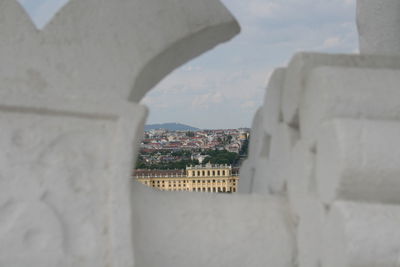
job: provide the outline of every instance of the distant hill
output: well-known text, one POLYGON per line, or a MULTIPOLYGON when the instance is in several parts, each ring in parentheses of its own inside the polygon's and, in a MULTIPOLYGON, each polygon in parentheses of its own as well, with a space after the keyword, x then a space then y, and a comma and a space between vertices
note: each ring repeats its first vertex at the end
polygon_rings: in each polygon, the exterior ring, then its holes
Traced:
POLYGON ((172 131, 196 131, 200 129, 188 125, 177 123, 163 123, 161 124, 153 124, 145 125, 145 131, 147 131, 155 129, 164 129, 172 131))

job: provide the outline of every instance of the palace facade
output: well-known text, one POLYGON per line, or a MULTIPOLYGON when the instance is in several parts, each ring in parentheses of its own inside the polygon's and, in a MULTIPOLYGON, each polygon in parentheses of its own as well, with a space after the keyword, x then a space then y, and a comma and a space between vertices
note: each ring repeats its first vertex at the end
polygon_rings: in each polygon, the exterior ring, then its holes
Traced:
POLYGON ((237 192, 239 176, 238 173, 238 168, 234 168, 230 165, 217 165, 207 164, 205 165, 187 166, 185 170, 155 170, 139 169, 134 171, 134 178, 145 185, 165 191, 182 191, 201 192, 232 193, 237 192))

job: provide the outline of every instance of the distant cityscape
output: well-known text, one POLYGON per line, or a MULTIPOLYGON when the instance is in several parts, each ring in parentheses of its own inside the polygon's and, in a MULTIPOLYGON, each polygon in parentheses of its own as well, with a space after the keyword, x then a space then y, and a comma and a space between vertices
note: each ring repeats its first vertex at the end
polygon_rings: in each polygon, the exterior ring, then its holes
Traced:
POLYGON ((160 190, 173 191, 181 191, 227 193, 233 193, 237 191, 239 176, 239 167, 243 161, 247 156, 250 133, 250 128, 206 130, 198 129, 190 126, 174 123, 169 123, 162 125, 150 125, 146 126, 144 136, 140 146, 140 152, 134 173, 134 178, 143 184, 160 190))
POLYGON ((247 154, 250 132, 250 128, 206 130, 202 130, 187 126, 188 131, 180 124, 173 124, 183 130, 176 130, 169 124, 169 129, 154 129, 146 130, 140 146, 140 152, 136 167, 138 169, 185 169, 186 166, 210 163, 213 164, 228 164, 234 167, 239 166, 247 154))

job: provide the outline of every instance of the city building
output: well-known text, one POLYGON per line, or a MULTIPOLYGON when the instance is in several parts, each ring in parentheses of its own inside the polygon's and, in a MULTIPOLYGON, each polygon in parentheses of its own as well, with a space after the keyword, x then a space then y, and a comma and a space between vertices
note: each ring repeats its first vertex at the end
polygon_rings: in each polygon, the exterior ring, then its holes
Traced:
POLYGON ((139 169, 134 171, 134 178, 145 185, 166 191, 179 191, 202 192, 229 193, 237 192, 239 176, 238 173, 238 168, 234 168, 230 165, 213 165, 209 163, 205 165, 187 166, 185 170, 157 170, 139 169))

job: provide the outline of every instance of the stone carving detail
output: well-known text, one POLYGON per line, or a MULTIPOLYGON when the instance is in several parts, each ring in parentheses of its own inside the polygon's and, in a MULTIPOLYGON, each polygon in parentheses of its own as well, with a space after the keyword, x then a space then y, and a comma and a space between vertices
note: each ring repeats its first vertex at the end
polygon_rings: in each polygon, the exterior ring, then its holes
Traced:
POLYGON ((34 262, 37 266, 64 265, 84 265, 88 262, 97 266, 106 266, 110 259, 105 258, 110 247, 108 218, 110 215, 107 206, 109 201, 110 187, 109 176, 111 175, 108 156, 110 152, 110 143, 115 133, 114 128, 115 123, 111 121, 91 120, 76 118, 63 118, 64 125, 57 124, 60 119, 31 114, 8 114, 0 116, 0 124, 6 119, 10 122, 7 129, 3 129, 1 149, 6 158, 1 162, 2 167, 0 185, 2 191, 1 198, 2 207, 1 211, 0 238, 2 247, 0 257, 0 262, 7 266, 23 266, 34 262), (21 248, 26 252, 23 256, 16 258, 21 248), (23 128, 19 127, 28 124, 23 128))
POLYGON ((0 210, 0 265, 5 266, 52 266, 65 266, 61 259, 66 258, 64 245, 65 239, 62 223, 54 212, 47 204, 42 201, 32 201, 28 202, 16 201, 10 199, 1 205, 0 210))

